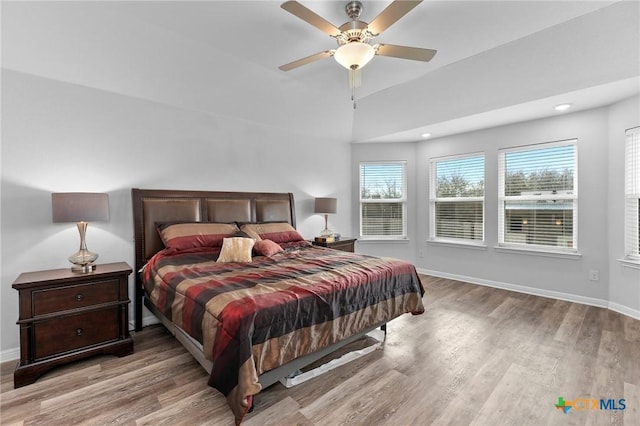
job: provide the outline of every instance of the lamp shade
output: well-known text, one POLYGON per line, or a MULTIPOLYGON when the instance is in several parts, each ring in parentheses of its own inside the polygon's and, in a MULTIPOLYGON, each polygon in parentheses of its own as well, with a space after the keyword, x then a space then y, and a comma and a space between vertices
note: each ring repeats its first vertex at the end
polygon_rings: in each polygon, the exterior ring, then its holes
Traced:
POLYGON ((335 214, 337 211, 337 198, 315 198, 315 213, 330 214, 335 214))
POLYGON ((76 192, 74 193, 52 193, 52 218, 53 222, 78 222, 109 221, 109 209, 108 194, 102 193, 82 193, 76 192))
POLYGON ((375 51, 373 47, 367 43, 359 42, 354 41, 341 46, 335 51, 334 56, 335 60, 344 67, 350 70, 356 70, 365 66, 375 55, 375 51))

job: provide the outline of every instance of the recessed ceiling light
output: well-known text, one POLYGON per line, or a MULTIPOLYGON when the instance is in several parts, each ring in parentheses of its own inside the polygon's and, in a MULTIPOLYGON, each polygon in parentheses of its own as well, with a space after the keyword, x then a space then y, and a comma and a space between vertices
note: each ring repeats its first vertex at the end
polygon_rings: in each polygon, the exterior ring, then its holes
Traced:
POLYGON ((431 137, 431 133, 424 133, 422 134, 421 135, 422 138, 427 138, 431 137))
POLYGON ((571 103, 564 103, 566 104, 561 104, 554 107, 555 110, 558 111, 565 111, 569 109, 572 105, 571 103))

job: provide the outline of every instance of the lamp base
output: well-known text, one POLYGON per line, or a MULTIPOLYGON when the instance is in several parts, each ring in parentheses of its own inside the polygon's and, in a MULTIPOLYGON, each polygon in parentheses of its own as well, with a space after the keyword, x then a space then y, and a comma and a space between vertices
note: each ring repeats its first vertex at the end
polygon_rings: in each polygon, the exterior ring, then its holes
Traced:
POLYGON ((86 249, 80 249, 80 250, 67 258, 73 265, 70 269, 74 272, 83 273, 87 273, 92 271, 95 269, 95 265, 93 262, 98 258, 98 254, 90 251, 86 249))
POLYGON ((71 267, 72 272, 79 273, 89 273, 96 269, 96 265, 92 263, 91 264, 79 265, 75 265, 71 267))
POLYGON ((329 237, 334 235, 333 231, 327 228, 326 228, 322 230, 320 234, 321 237, 329 237))

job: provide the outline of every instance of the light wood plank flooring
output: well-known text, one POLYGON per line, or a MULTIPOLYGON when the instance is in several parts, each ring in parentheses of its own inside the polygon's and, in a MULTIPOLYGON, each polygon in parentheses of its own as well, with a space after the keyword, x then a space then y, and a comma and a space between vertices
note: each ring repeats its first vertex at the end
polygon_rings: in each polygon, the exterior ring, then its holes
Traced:
MULTIPOLYGON (((608 310, 436 278, 423 276, 427 312, 419 316, 406 315, 391 322, 385 348, 289 390, 278 384, 257 395, 255 411, 247 416, 244 425, 468 425, 640 425, 640 322, 608 310), (625 398, 625 411, 571 411, 565 414, 555 408, 559 395, 570 401, 579 398, 625 398)), ((145 425, 233 425, 233 418, 222 395, 206 385, 207 374, 162 326, 151 326, 134 335, 135 353, 127 357, 98 357, 56 369, 31 385, 14 390, 12 377, 15 361, 1 364, 0 423, 4 425, 140 424, 145 425)))

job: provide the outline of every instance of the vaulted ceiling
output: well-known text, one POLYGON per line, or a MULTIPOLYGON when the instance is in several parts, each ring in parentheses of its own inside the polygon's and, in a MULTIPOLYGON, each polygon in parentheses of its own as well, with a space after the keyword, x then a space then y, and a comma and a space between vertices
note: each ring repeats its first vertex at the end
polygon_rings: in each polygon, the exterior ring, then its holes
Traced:
MULTIPOLYGON (((419 140, 421 133, 431 132, 433 137, 551 115, 556 103, 571 102, 576 110, 604 105, 640 92, 640 2, 634 1, 424 1, 375 40, 379 42, 437 49, 437 55, 428 63, 376 56, 362 71, 362 86, 356 90, 356 109, 351 103, 346 70, 330 58, 284 73, 277 66, 336 46, 334 39, 280 8, 280 1, 2 2, 2 68, 211 114, 232 117, 305 135, 312 134, 346 142, 419 140)), ((344 12, 345 1, 300 1, 337 27, 348 20, 344 12)), ((390 1, 364 1, 363 21, 371 21, 390 1)))

